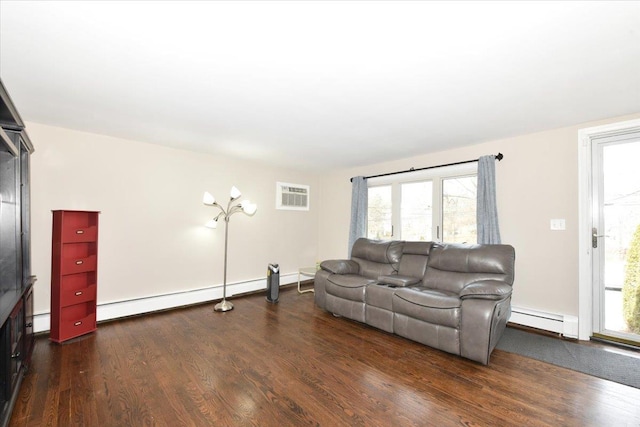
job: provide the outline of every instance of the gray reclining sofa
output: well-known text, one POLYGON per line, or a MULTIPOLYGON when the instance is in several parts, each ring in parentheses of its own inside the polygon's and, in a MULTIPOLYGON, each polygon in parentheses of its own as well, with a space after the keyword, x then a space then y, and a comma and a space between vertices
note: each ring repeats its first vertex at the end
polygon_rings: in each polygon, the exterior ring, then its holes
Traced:
POLYGON ((514 278, 515 251, 511 245, 468 245, 425 242, 379 241, 362 238, 355 241, 350 260, 329 260, 322 262, 315 278, 315 304, 335 315, 352 319, 444 351, 470 359, 486 365, 492 352, 503 332, 511 313, 511 295, 514 278))

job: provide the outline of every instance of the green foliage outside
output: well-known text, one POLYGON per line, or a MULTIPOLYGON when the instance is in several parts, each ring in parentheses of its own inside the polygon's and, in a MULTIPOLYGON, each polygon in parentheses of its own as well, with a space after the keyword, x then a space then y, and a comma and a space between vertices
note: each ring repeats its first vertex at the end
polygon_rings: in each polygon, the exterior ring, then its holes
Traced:
POLYGON ((636 333, 640 333, 640 286, 636 286, 635 304, 635 308, 633 312, 632 317, 634 319, 634 326, 631 327, 632 331, 636 333))
POLYGON ((625 320, 630 331, 634 333, 640 333, 640 223, 635 231, 628 250, 625 265, 625 278, 622 291, 623 295, 623 311, 625 320))

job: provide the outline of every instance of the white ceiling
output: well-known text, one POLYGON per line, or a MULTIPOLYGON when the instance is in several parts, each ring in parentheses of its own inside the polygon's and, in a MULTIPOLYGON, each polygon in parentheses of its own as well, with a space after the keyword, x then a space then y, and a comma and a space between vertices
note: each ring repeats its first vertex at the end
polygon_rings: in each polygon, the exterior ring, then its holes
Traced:
POLYGON ((308 169, 337 168, 364 165, 640 111, 640 2, 339 2, 279 2, 61 1, 36 2, 0 0, 0 75, 25 120, 186 149, 308 169))

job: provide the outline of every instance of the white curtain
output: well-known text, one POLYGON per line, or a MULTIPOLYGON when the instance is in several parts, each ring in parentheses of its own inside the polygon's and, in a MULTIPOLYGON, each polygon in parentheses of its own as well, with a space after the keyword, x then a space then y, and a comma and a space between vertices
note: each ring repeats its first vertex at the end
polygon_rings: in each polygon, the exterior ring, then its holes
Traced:
POLYGON ((495 165, 495 155, 481 156, 478 161, 477 190, 477 242, 480 244, 501 244, 499 228, 496 198, 495 165))
POLYGON ((351 213, 350 232, 349 230, 348 254, 350 258, 353 245, 358 238, 362 237, 366 237, 367 231, 368 190, 366 177, 360 176, 352 178, 352 190, 351 213))

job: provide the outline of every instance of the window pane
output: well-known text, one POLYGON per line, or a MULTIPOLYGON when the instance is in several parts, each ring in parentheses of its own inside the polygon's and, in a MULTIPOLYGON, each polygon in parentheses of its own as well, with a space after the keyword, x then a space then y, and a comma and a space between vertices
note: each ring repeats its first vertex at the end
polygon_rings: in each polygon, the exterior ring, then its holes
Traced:
POLYGON ((466 177, 462 177, 443 179, 443 187, 442 206, 443 218, 443 241, 449 243, 477 243, 476 214, 477 180, 477 176, 470 176, 466 177))
POLYGON ((392 238, 392 188, 389 184, 388 186, 370 187, 368 190, 368 229, 367 236, 372 239, 387 240, 392 238))
POLYGON ((432 181, 422 181, 424 182, 405 183, 401 185, 401 239, 411 241, 432 241, 432 203, 433 185, 432 181))

